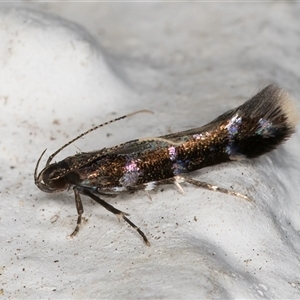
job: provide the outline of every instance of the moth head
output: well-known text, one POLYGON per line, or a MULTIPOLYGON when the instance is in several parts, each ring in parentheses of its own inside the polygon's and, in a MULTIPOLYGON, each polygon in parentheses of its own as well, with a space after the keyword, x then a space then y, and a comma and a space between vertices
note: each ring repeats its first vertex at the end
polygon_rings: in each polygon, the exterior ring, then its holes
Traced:
POLYGON ((58 169, 58 164, 54 163, 45 167, 39 174, 35 180, 35 184, 36 184, 38 188, 45 192, 51 193, 54 192, 59 192, 65 190, 69 188, 69 185, 66 180, 65 176, 59 177, 60 176, 53 177, 53 173, 54 175, 58 169))
POLYGON ((35 171, 34 174, 34 181, 37 187, 41 190, 48 193, 59 192, 68 189, 70 185, 67 181, 64 175, 60 176, 59 174, 61 170, 61 166, 57 163, 47 164, 45 168, 37 175, 38 169, 39 164, 42 157, 46 150, 45 150, 40 157, 36 165, 35 171))

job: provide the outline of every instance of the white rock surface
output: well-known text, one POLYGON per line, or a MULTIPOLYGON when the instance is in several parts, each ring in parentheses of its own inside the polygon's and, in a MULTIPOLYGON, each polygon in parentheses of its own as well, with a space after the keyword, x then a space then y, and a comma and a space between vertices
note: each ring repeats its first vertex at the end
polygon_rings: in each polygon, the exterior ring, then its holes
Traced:
POLYGON ((276 83, 289 91, 296 100, 300 100, 299 76, 299 21, 300 7, 298 3, 33 3, 0 7, 0 149, 1 153, 0 174, 0 243, 1 293, 3 298, 112 298, 116 299, 269 298, 283 298, 296 299, 300 297, 300 269, 299 130, 288 142, 271 153, 253 161, 220 165, 194 172, 194 178, 250 195, 255 201, 251 203, 225 195, 185 185, 185 196, 170 187, 152 194, 151 202, 143 192, 114 198, 109 203, 130 214, 131 220, 140 226, 149 238, 152 246, 147 248, 135 232, 88 198, 84 198, 85 217, 88 221, 82 228, 77 238, 67 240, 77 221, 73 193, 44 194, 33 185, 33 172, 37 158, 44 149, 50 154, 76 135, 94 125, 135 110, 146 108, 154 111, 155 115, 139 115, 104 128, 79 141, 58 155, 57 161, 80 150, 89 151, 113 145, 133 138, 152 136, 203 125, 221 113, 242 103, 267 84, 276 83))

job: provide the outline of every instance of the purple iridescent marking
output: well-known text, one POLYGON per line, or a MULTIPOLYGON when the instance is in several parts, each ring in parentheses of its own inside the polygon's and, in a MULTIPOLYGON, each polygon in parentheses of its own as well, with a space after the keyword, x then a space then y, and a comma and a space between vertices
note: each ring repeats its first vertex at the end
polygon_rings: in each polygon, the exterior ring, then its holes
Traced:
POLYGON ((226 127, 225 127, 228 131, 230 137, 231 137, 237 134, 240 126, 242 122, 242 117, 238 117, 238 115, 237 113, 234 117, 233 116, 226 127))
POLYGON ((172 167, 173 171, 173 174, 176 175, 180 174, 181 173, 185 173, 187 172, 186 168, 186 164, 188 161, 177 160, 173 165, 172 167))
POLYGON ((177 155, 176 150, 177 149, 173 146, 172 146, 168 148, 169 156, 170 156, 170 160, 173 161, 175 160, 177 155))
POLYGON ((258 123, 260 127, 257 129, 256 134, 261 135, 268 137, 269 136, 274 135, 274 128, 272 122, 269 121, 265 119, 261 118, 258 122, 258 123))
POLYGON ((140 170, 140 169, 137 164, 137 161, 136 161, 132 159, 132 160, 129 161, 125 166, 125 170, 128 172, 135 172, 140 170))
POLYGON ((119 181, 120 183, 123 187, 134 186, 143 172, 141 171, 139 166, 138 165, 138 160, 130 159, 129 158, 124 168, 125 170, 124 174, 120 179, 119 181))
POLYGON ((139 172, 133 172, 131 173, 125 173, 121 178, 119 181, 122 186, 125 187, 135 186, 138 180, 139 176, 143 175, 139 172))
POLYGON ((238 134, 240 125, 241 125, 242 121, 242 117, 239 117, 237 113, 234 117, 232 117, 228 124, 225 128, 227 129, 228 133, 229 143, 226 147, 225 152, 230 156, 239 154, 238 153, 237 148, 235 145, 234 137, 238 134))

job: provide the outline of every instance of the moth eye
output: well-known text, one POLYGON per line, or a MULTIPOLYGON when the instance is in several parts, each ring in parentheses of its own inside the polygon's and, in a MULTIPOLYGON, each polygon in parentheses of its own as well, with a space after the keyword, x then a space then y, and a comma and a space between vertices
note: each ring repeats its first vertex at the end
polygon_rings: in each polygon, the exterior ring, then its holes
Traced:
POLYGON ((54 190, 58 190, 67 188, 67 184, 68 185, 65 178, 63 177, 53 180, 51 180, 52 175, 57 169, 57 165, 55 164, 51 164, 53 165, 49 165, 44 171, 42 177, 42 179, 45 185, 49 186, 50 188, 54 190))
POLYGON ((56 180, 50 180, 48 183, 51 188, 56 189, 64 189, 67 185, 66 181, 64 177, 63 177, 61 178, 60 178, 56 180))
POLYGON ((42 172, 42 179, 45 184, 49 184, 51 180, 49 178, 51 174, 52 173, 57 169, 56 166, 57 165, 52 164, 54 165, 51 165, 45 168, 42 172))

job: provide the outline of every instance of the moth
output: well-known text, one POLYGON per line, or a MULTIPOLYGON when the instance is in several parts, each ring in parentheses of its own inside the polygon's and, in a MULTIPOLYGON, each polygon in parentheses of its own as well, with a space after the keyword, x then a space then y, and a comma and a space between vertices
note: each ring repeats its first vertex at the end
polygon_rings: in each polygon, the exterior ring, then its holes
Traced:
POLYGON ((39 164, 46 150, 42 153, 37 162, 34 173, 34 182, 39 189, 47 193, 60 192, 73 188, 78 217, 76 227, 70 237, 74 237, 78 233, 82 220, 83 208, 81 196, 88 196, 135 229, 142 237, 147 246, 151 245, 142 230, 128 219, 128 214, 123 212, 106 202, 105 198, 112 197, 125 192, 132 192, 142 189, 149 191, 162 184, 175 184, 181 189, 180 182, 187 182, 206 189, 217 191, 250 200, 248 196, 207 183, 196 180, 185 175, 191 172, 206 167, 227 162, 254 158, 264 154, 274 149, 293 134, 299 118, 295 102, 291 98, 288 93, 274 85, 269 85, 239 107, 226 112, 207 124, 201 127, 157 137, 137 139, 112 147, 90 152, 82 152, 53 163, 54 157, 66 147, 88 133, 113 122, 126 118, 142 111, 129 114, 123 116, 99 125, 81 134, 60 148, 49 157, 43 170, 38 174, 39 164))

